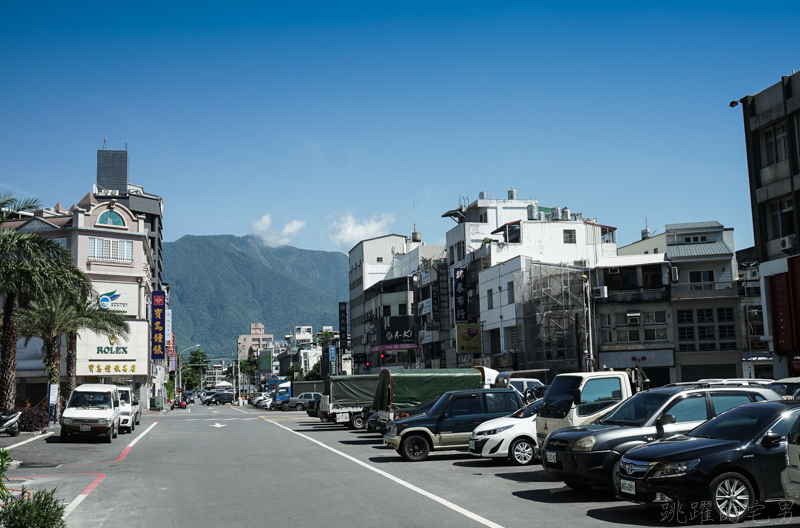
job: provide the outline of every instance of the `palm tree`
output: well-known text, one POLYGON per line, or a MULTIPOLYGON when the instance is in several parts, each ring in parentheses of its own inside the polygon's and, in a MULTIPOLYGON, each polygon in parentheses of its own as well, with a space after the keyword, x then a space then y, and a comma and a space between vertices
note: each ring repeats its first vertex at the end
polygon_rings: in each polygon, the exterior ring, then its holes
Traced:
POLYGON ((114 335, 124 338, 128 336, 130 329, 125 315, 101 307, 96 299, 85 297, 75 304, 75 316, 66 332, 67 338, 67 355, 66 360, 67 382, 67 392, 65 399, 69 398, 76 385, 77 342, 79 330, 88 330, 101 335, 114 335))
POLYGON ((32 211, 40 208, 40 203, 37 199, 32 197, 22 200, 18 199, 11 193, 2 193, 0 196, 0 224, 4 223, 16 216, 19 212, 32 211))
POLYGON ((88 277, 72 263, 70 252, 59 244, 41 237, 33 233, 25 233, 4 229, 0 226, 0 293, 5 295, 2 330, 0 337, 0 411, 8 412, 13 410, 16 398, 16 355, 19 332, 19 311, 24 296, 40 299, 59 291, 80 293, 86 295, 91 290, 91 282, 88 277))

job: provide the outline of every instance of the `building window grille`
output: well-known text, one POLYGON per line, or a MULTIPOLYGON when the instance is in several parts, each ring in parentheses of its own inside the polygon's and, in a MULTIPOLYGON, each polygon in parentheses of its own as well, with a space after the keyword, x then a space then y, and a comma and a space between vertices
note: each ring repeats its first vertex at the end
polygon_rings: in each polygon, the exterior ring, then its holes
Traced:
POLYGON ((677 310, 677 321, 679 324, 694 323, 693 314, 693 310, 677 310))
POLYGON ((565 244, 576 244, 576 232, 575 230, 565 229, 563 232, 563 240, 565 244))
POLYGON ((116 261, 129 263, 133 261, 132 253, 133 253, 133 241, 112 240, 95 238, 89 238, 88 243, 88 258, 93 260, 116 261))
POLYGON ((679 341, 694 341, 694 327, 679 327, 678 331, 679 341))
POLYGON ((734 312, 733 308, 729 307, 730 308, 718 308, 717 311, 718 322, 734 322, 734 312))
POLYGON ((715 330, 714 326, 698 326, 698 338, 701 340, 715 340, 715 330))
POLYGON ((97 224, 107 225, 114 226, 125 226, 124 220, 118 213, 111 211, 105 211, 99 218, 97 224))
POLYGON ((697 319, 698 323, 703 323, 714 322, 713 309, 697 309, 697 319))

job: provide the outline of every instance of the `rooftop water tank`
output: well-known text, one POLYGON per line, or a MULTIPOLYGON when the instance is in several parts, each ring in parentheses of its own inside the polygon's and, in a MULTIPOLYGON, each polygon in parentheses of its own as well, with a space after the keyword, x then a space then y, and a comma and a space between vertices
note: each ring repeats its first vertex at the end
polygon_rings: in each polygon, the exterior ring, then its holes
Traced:
POLYGON ((518 199, 518 195, 516 190, 513 189, 509 189, 508 194, 508 199, 511 200, 516 200, 518 199))
POLYGON ((567 221, 571 220, 570 210, 567 206, 562 209, 562 217, 561 215, 562 220, 567 221))
POLYGON ((484 191, 480 191, 479 194, 478 199, 480 200, 484 200, 488 199, 488 193, 484 191))
POLYGON ((555 207, 551 208, 551 220, 554 221, 560 220, 561 215, 561 211, 559 207, 555 207))
POLYGON ((528 220, 538 220, 538 209, 537 205, 533 204, 527 206, 527 216, 528 220))

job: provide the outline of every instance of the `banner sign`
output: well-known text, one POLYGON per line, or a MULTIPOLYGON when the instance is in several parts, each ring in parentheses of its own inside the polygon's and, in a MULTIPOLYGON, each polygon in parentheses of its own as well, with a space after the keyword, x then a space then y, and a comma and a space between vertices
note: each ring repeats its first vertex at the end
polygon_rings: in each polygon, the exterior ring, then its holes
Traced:
POLYGON ((165 309, 165 324, 164 322, 166 340, 168 344, 174 344, 174 336, 172 328, 172 309, 165 309))
POLYGON ((272 355, 271 351, 262 351, 259 357, 259 367, 260 371, 272 372, 273 368, 272 363, 272 355))
POLYGON ((431 313, 432 309, 432 303, 431 299, 426 299, 421 301, 417 304, 418 310, 418 315, 425 315, 431 313))
POLYGON ((454 274, 454 315, 456 325, 469 323, 468 322, 467 276, 466 278, 466 268, 454 268, 453 272, 454 274))
POLYGON ((472 353, 481 352, 481 348, 480 325, 457 325, 456 333, 457 339, 457 350, 459 353, 472 352, 472 353))
POLYGON ((431 312, 433 321, 440 321, 440 308, 439 304, 440 300, 439 295, 439 286, 438 282, 435 282, 430 285, 431 290, 431 312))
POLYGON ((334 345, 330 345, 329 348, 329 360, 331 364, 335 364, 336 362, 336 348, 334 345))
POLYGON ((152 296, 151 329, 151 354, 150 356, 152 360, 162 360, 166 358, 165 341, 165 322, 166 312, 165 291, 153 291, 152 296))
POLYGON ((169 357, 169 370, 170 372, 174 372, 176 369, 176 359, 173 355, 172 357, 169 357))
POLYGON ((372 321, 370 329, 370 352, 417 349, 422 348, 416 342, 412 316, 397 316, 395 317, 385 317, 372 321))
POLYGON ((124 283, 102 282, 99 281, 92 284, 98 296, 98 300, 101 307, 113 311, 127 315, 134 316, 138 316, 139 302, 139 286, 135 283, 124 283))
POLYGON ((339 302, 339 342, 342 350, 346 350, 348 347, 348 325, 347 302, 339 302))
POLYGON ((427 269, 420 272, 420 286, 424 286, 431 282, 431 269, 427 269))

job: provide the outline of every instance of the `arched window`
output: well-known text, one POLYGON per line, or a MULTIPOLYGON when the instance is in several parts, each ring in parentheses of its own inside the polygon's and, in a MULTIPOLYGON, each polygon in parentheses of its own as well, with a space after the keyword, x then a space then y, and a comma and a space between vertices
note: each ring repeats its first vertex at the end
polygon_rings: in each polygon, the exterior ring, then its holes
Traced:
POLYGON ((101 215, 97 223, 100 224, 115 226, 124 226, 125 224, 122 218, 118 213, 111 211, 107 211, 101 215))

